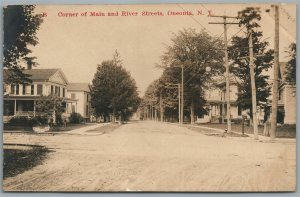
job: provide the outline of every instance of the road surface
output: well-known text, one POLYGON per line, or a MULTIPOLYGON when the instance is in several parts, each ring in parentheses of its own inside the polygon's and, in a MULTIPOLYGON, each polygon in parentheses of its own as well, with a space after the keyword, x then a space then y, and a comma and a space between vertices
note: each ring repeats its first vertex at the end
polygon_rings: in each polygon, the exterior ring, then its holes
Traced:
POLYGON ((145 122, 134 122, 123 125, 115 130, 104 134, 97 131, 54 135, 36 135, 4 134, 4 143, 25 143, 43 145, 53 150, 44 161, 42 165, 37 166, 15 177, 5 179, 3 185, 4 191, 291 191, 295 190, 296 147, 295 140, 278 141, 274 143, 254 141, 250 138, 223 137, 207 136, 180 126, 163 123, 143 121, 145 122))

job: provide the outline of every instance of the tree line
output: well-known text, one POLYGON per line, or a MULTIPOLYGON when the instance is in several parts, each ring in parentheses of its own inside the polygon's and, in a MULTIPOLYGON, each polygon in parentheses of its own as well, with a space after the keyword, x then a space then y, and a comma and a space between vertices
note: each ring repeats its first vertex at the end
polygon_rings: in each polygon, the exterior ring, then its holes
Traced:
MULTIPOLYGON (((163 74, 148 87, 142 99, 139 98, 135 81, 127 70, 123 68, 122 62, 117 51, 111 60, 104 61, 98 65, 92 86, 92 105, 96 116, 100 116, 106 119, 118 117, 122 120, 126 120, 139 108, 140 118, 159 118, 169 121, 175 121, 179 110, 178 93, 181 88, 181 77, 183 73, 184 83, 184 115, 193 123, 195 117, 207 114, 209 110, 206 104, 205 91, 210 87, 225 88, 225 84, 220 78, 224 72, 223 60, 224 56, 223 48, 224 44, 220 37, 213 36, 203 30, 198 32, 194 29, 185 29, 172 36, 171 43, 165 50, 161 57, 161 63, 155 66, 162 68, 163 74)), ((38 44, 38 39, 36 35, 43 21, 41 15, 34 13, 35 6, 30 5, 4 6, 4 69, 9 70, 9 76, 5 82, 13 84, 30 83, 30 79, 22 71, 24 62, 30 67, 38 65, 31 53, 29 46, 34 46, 38 44)), ((255 82, 257 86, 257 102, 260 107, 266 108, 271 89, 269 85, 270 77, 264 73, 273 65, 273 50, 268 49, 269 41, 262 39, 263 33, 259 30, 261 17, 259 9, 250 7, 245 9, 238 13, 240 26, 245 26, 252 31, 253 39, 253 50, 255 54, 255 82)), ((244 31, 244 35, 232 37, 228 52, 231 61, 230 70, 236 80, 239 90, 237 103, 245 109, 251 110, 251 93, 249 63, 242 58, 249 56, 248 43, 248 31, 244 31)), ((292 43, 287 51, 289 58, 287 66, 287 83, 296 84, 296 43, 292 43)))
MULTIPOLYGON (((143 119, 159 119, 169 121, 178 121, 178 117, 180 95, 179 91, 182 72, 184 80, 184 116, 193 124, 196 117, 208 114, 209 110, 205 97, 205 91, 209 88, 218 88, 225 90, 225 81, 221 80, 225 69, 223 61, 224 55, 224 44, 220 37, 216 37, 209 34, 203 30, 198 32, 194 29, 185 29, 173 35, 172 41, 170 45, 166 47, 165 51, 161 58, 161 62, 158 66, 163 69, 163 73, 159 78, 149 85, 142 99, 140 110, 143 119)), ((252 112, 250 71, 249 62, 246 57, 249 57, 249 48, 248 41, 249 31, 251 31, 253 39, 253 49, 255 56, 254 64, 255 70, 256 96, 257 102, 259 107, 265 110, 267 116, 269 111, 267 98, 271 95, 270 78, 266 73, 273 65, 273 55, 274 51, 268 48, 269 44, 268 40, 263 39, 263 32, 259 29, 260 25, 261 15, 259 8, 248 7, 238 13, 239 25, 241 28, 245 26, 248 31, 244 31, 241 35, 236 35, 232 37, 228 51, 230 63, 230 74, 238 88, 238 92, 236 104, 240 106, 244 110, 249 110, 250 119, 252 112)), ((291 83, 295 84, 296 79, 295 75, 296 63, 296 43, 291 43, 288 53, 290 60, 287 65, 287 77, 291 83)))

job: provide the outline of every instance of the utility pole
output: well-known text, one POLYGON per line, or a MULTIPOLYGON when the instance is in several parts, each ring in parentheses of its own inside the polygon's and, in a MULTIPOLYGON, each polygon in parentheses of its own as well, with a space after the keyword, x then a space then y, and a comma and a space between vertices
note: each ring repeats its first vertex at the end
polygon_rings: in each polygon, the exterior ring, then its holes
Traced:
POLYGON ((278 94, 278 82, 279 62, 279 7, 278 5, 274 5, 275 11, 275 35, 274 54, 274 77, 272 91, 273 96, 272 101, 271 120, 270 140, 273 141, 275 140, 277 126, 277 122, 278 94))
POLYGON ((223 16, 215 16, 213 15, 209 17, 214 17, 223 18, 223 22, 211 22, 208 24, 223 24, 224 26, 224 43, 225 47, 224 49, 225 55, 225 59, 226 77, 226 94, 227 112, 227 132, 230 133, 231 131, 231 123, 230 98, 230 78, 229 71, 228 54, 228 50, 227 31, 227 25, 230 24, 240 24, 238 23, 227 22, 227 18, 233 18, 237 19, 239 17, 223 16))
POLYGON ((253 44, 252 33, 252 29, 248 30, 249 34, 249 41, 248 39, 249 45, 249 60, 250 72, 252 97, 252 116, 253 120, 254 138, 256 140, 258 140, 258 129, 257 116, 257 112, 256 95, 256 89, 255 80, 254 65, 253 44))

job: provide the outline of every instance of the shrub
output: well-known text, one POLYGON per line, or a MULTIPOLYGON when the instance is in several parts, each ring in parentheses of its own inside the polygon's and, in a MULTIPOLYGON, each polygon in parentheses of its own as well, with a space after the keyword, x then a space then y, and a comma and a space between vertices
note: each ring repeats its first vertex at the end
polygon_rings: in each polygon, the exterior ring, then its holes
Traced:
POLYGON ((48 118, 43 116, 35 116, 37 117, 33 117, 32 120, 32 124, 33 126, 44 125, 48 125, 48 118))
POLYGON ((15 116, 17 117, 12 117, 8 124, 10 126, 17 126, 30 127, 38 125, 47 125, 48 123, 48 118, 46 117, 38 116, 34 117, 22 116, 15 116))
POLYGON ((81 114, 73 112, 70 116, 69 119, 70 123, 77 124, 83 122, 83 116, 82 118, 81 114))
POLYGON ((12 126, 24 126, 31 127, 33 125, 32 118, 24 116, 14 116, 16 117, 12 117, 9 122, 9 125, 12 126))

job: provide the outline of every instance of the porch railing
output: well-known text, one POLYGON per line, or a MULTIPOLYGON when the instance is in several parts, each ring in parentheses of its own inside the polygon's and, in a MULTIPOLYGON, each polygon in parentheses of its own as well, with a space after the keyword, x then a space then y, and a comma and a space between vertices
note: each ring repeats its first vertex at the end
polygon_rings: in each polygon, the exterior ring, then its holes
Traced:
POLYGON ((34 111, 16 111, 16 114, 14 115, 19 116, 34 116, 35 115, 34 111))

